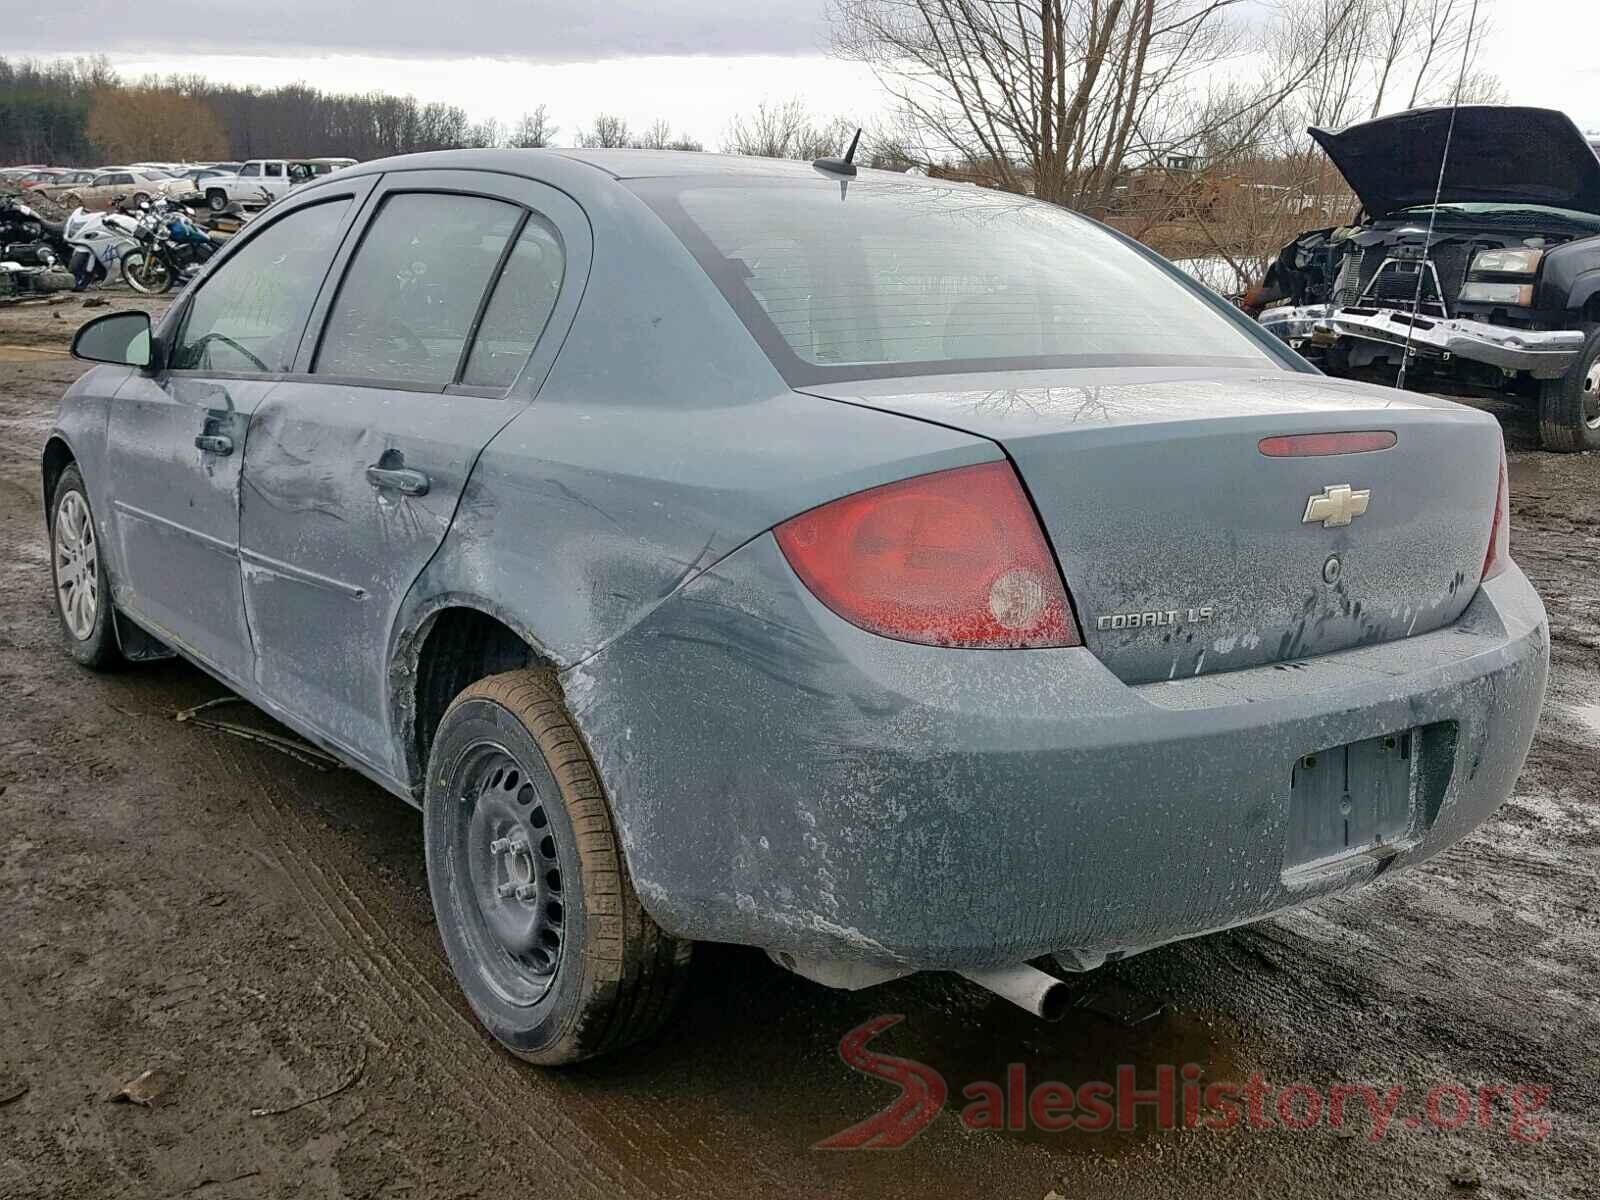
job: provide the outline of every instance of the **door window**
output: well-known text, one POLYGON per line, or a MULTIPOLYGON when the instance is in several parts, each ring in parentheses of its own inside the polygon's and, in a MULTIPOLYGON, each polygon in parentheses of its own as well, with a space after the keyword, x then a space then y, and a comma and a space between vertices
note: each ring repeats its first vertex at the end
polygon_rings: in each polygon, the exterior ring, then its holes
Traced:
POLYGON ((173 369, 274 373, 290 371, 308 313, 332 258, 350 200, 339 199, 297 210, 268 226, 232 255, 196 293, 169 363, 173 369))
POLYGON ((480 197, 433 193, 406 193, 389 196, 373 220, 347 272, 331 310, 313 369, 316 374, 442 387, 454 381, 485 292, 524 210, 512 204, 480 197))
POLYGON ((280 162, 270 162, 265 165, 265 176, 275 178, 282 177, 283 173, 283 164, 280 162))
POLYGON ((240 177, 258 177, 261 173, 261 167, 259 163, 255 162, 248 162, 239 171, 240 177))
POLYGON ((564 274, 565 256, 556 232, 535 216, 527 222, 497 282, 472 347, 461 382, 472 386, 507 387, 513 382, 540 337, 557 300, 564 274))

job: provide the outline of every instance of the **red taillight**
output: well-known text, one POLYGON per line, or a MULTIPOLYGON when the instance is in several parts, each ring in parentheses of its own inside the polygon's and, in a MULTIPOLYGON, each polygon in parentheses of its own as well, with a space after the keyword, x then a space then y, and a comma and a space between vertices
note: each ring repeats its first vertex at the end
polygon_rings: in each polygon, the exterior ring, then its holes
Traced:
POLYGON ((1503 572, 1510 563, 1509 536, 1509 501, 1508 478, 1504 447, 1502 443, 1499 468, 1498 489, 1488 548, 1485 557, 1481 579, 1487 580, 1503 572))
POLYGON ((792 568, 816 597, 844 619, 871 632, 906 641, 946 646, 997 648, 1078 646, 1081 642, 1060 575, 1035 516, 1010 463, 1001 461, 928 474, 844 497, 796 517, 775 528, 776 539, 792 568))

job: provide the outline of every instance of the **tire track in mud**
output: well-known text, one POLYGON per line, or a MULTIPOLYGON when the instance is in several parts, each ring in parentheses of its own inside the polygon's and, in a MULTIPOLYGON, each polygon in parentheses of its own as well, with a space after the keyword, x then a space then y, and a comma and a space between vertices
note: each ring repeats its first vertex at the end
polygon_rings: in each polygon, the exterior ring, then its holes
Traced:
MULTIPOLYGON (((372 996, 400 1029, 426 1022, 439 1039, 440 1053, 424 1055, 422 1061, 453 1078, 452 1098, 469 1102, 490 1128, 497 1124, 523 1133, 539 1144, 536 1156, 547 1155, 564 1167, 564 1183, 577 1186, 585 1194, 609 1198, 625 1192, 647 1194, 689 1190, 706 1197, 715 1167, 696 1156, 685 1155, 682 1143, 658 1120, 636 1134, 618 1126, 614 1114, 605 1112, 576 1086, 562 1086, 560 1095, 552 1096, 492 1047, 480 1052, 470 1068, 451 1046, 484 1047, 484 1031, 443 993, 432 977, 440 968, 437 959, 422 959, 388 933, 393 921, 405 921, 398 912, 375 913, 338 868, 305 854, 319 834, 258 764, 247 761, 255 752, 222 736, 212 749, 219 763, 241 787, 242 808, 253 826, 280 852, 273 857, 279 870, 372 996), (552 1127, 548 1131, 528 1121, 526 1112, 502 1098, 496 1086, 537 1099, 552 1127), (595 1123, 607 1126, 639 1166, 632 1166, 590 1133, 595 1123), (670 1145, 677 1162, 662 1162, 661 1148, 670 1145), (665 1174, 649 1179, 639 1172, 650 1167, 665 1174)), ((527 1174, 529 1162, 515 1163, 498 1150, 492 1151, 496 1162, 512 1177, 527 1174)))
MULTIPOLYGON (((259 764, 247 763, 245 749, 226 742, 225 735, 212 748, 216 760, 243 789, 241 809, 254 828, 277 850, 272 862, 330 941, 341 963, 356 975, 365 995, 382 1005, 394 1028, 414 1027, 421 1017, 438 1028, 447 1024, 420 990, 406 977, 379 944, 390 940, 375 934, 375 923, 358 915, 345 902, 319 865, 306 868, 305 842, 297 844, 284 828, 291 822, 307 829, 260 773, 259 764)), ((465 1100, 486 1123, 520 1126, 536 1140, 539 1149, 562 1163, 574 1180, 588 1185, 585 1193, 602 1197, 612 1195, 589 1177, 593 1173, 572 1162, 558 1146, 502 1102, 489 1106, 482 1093, 483 1075, 460 1069, 455 1059, 444 1053, 427 1061, 452 1078, 454 1099, 465 1100)), ((500 1168, 513 1176, 523 1174, 527 1164, 515 1164, 499 1150, 486 1148, 500 1168)), ((390 1051, 394 1044, 374 1032, 372 1036, 390 1051)), ((355 894, 340 877, 340 885, 346 896, 355 894)), ((459 1037, 462 1031, 444 1028, 446 1036, 459 1037)))

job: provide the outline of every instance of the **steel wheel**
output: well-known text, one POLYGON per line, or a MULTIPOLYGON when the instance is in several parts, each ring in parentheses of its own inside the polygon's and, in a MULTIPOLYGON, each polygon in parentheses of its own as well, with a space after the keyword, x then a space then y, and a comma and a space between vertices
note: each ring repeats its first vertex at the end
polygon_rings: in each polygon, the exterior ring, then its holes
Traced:
POLYGON ((430 747, 423 820, 429 885, 443 947, 468 1003, 493 1036, 519 1057, 549 1066, 570 1063, 618 1049, 652 1033, 667 1019, 687 973, 692 946, 665 933, 643 908, 632 886, 606 796, 553 678, 535 667, 484 678, 462 690, 445 712, 430 747))
POLYGON ((81 493, 75 490, 63 490, 59 500, 54 523, 55 573, 58 603, 63 620, 70 634, 80 641, 86 641, 94 635, 99 611, 99 558, 93 523, 88 507, 81 493))
POLYGON ((550 782, 542 769, 531 772, 503 745, 480 742, 458 760, 450 793, 460 798, 450 853, 456 877, 469 882, 475 905, 468 906, 466 935, 477 943, 477 961, 484 982, 504 1003, 524 1007, 537 1003, 548 990, 562 959, 565 913, 556 837, 545 804, 552 798, 541 795, 540 781, 550 782))

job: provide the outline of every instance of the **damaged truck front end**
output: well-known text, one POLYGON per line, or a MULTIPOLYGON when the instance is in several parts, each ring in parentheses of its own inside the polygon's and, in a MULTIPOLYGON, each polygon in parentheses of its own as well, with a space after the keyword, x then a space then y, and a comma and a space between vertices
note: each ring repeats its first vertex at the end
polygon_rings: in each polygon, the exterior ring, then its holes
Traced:
POLYGON ((1353 187, 1367 216, 1356 225, 1306 232, 1285 248, 1270 268, 1259 295, 1269 306, 1259 316, 1265 326, 1331 374, 1393 381, 1403 366, 1408 385, 1434 390, 1507 396, 1536 407, 1546 448, 1571 451, 1600 448, 1600 161, 1565 115, 1545 110, 1480 106, 1459 109, 1451 136, 1449 109, 1417 110, 1336 132, 1310 131, 1353 187), (1451 148, 1441 176, 1447 137, 1451 148))

